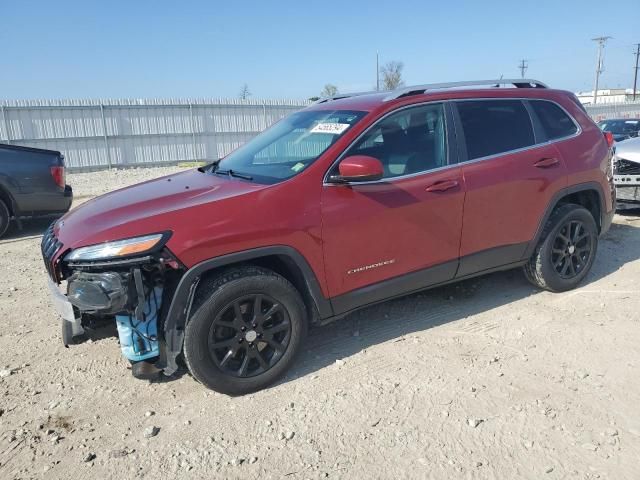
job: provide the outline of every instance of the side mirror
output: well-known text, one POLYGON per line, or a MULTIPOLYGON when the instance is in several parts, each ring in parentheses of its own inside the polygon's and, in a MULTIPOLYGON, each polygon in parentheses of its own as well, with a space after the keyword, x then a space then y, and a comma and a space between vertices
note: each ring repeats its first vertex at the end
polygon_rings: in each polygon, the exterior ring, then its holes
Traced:
POLYGON ((383 166, 379 159, 370 156, 362 155, 354 155, 344 158, 338 165, 339 175, 332 176, 330 180, 335 183, 357 182, 374 181, 383 178, 383 166))

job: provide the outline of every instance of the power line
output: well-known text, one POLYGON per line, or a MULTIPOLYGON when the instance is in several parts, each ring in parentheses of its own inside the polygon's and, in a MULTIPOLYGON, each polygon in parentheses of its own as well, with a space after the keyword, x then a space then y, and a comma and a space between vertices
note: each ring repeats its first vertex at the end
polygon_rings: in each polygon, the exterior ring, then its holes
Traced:
POLYGON ((593 101, 593 105, 596 105, 597 99, 597 94, 600 74, 604 71, 603 58, 603 51, 606 41, 613 37, 607 36, 602 36, 591 39, 594 41, 598 42, 598 50, 596 68, 595 75, 594 90, 593 101))
POLYGON ((633 94, 633 99, 635 102, 636 96, 637 82, 639 66, 640 48, 640 43, 639 43, 636 46, 635 58, 636 57, 634 72, 633 94))
POLYGON ((379 74, 379 53, 380 52, 376 51, 376 91, 379 91, 380 89, 379 74))
POLYGON ((528 64, 526 59, 522 59, 518 67, 521 71, 521 78, 525 78, 525 74, 528 67, 528 64))

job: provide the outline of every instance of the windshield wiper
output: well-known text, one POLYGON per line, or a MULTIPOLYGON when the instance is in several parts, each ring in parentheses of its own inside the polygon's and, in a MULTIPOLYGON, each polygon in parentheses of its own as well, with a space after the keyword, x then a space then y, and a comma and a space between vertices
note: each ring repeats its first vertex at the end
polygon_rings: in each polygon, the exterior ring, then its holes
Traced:
POLYGON ((225 170, 216 169, 212 173, 223 175, 227 175, 231 177, 239 178, 251 181, 253 177, 235 172, 231 169, 225 170))
POLYGON ((222 159, 218 159, 206 165, 197 168, 198 171, 204 173, 211 172, 221 160, 222 159))

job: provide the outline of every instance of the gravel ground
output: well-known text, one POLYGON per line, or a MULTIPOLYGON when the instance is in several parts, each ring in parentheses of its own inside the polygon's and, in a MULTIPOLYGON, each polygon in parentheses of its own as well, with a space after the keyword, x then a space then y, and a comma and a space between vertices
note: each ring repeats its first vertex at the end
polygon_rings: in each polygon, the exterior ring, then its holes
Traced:
MULTIPOLYGON (((640 452, 640 286, 640 218, 632 214, 617 215, 610 233, 602 239, 594 268, 580 289, 559 295, 535 290, 518 271, 504 272, 417 294, 360 311, 340 322, 312 331, 293 371, 274 388, 236 399, 205 390, 185 372, 176 378, 153 384, 131 377, 114 336, 65 349, 60 342, 58 322, 46 290, 46 277, 39 251, 39 236, 47 222, 30 222, 22 233, 15 231, 0 242, 0 316, 5 323, 0 333, 0 478, 280 478, 327 478, 558 479, 638 479, 640 452)), ((177 169, 147 169, 68 175, 79 198, 171 172, 177 169)))

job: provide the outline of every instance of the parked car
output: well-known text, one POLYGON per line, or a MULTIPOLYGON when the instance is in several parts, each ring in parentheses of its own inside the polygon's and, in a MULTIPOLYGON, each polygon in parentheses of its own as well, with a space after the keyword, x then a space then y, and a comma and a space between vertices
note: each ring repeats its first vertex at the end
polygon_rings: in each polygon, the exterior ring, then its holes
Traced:
POLYGON ((45 216, 54 214, 59 215, 68 211, 72 202, 72 188, 65 184, 65 170, 64 157, 60 152, 56 151, 5 144, 0 144, 0 238, 6 233, 12 219, 19 221, 27 217, 45 216))
POLYGON ((614 182, 617 194, 617 205, 619 209, 632 208, 640 208, 640 138, 633 138, 616 144, 614 159, 614 182))
POLYGON ((157 369, 169 376, 178 370, 176 359, 182 355, 193 376, 209 388, 229 394, 244 394, 270 385, 289 368, 310 324, 322 324, 341 318, 359 308, 428 288, 492 272, 520 267, 535 286, 556 292, 572 289, 584 279, 593 264, 600 234, 608 230, 614 213, 615 194, 612 181, 610 144, 571 93, 550 89, 534 79, 412 86, 382 93, 341 95, 323 100, 280 121, 226 157, 206 167, 168 176, 110 193, 81 206, 53 224, 41 242, 52 294, 63 318, 63 337, 67 343, 97 317, 116 318, 123 353, 133 364, 133 374, 143 377, 157 369), (518 88, 491 88, 497 83, 518 88))
POLYGON ((640 131, 640 119, 609 119, 598 122, 598 126, 605 132, 611 132, 615 141, 618 142, 631 138, 637 137, 640 131))

